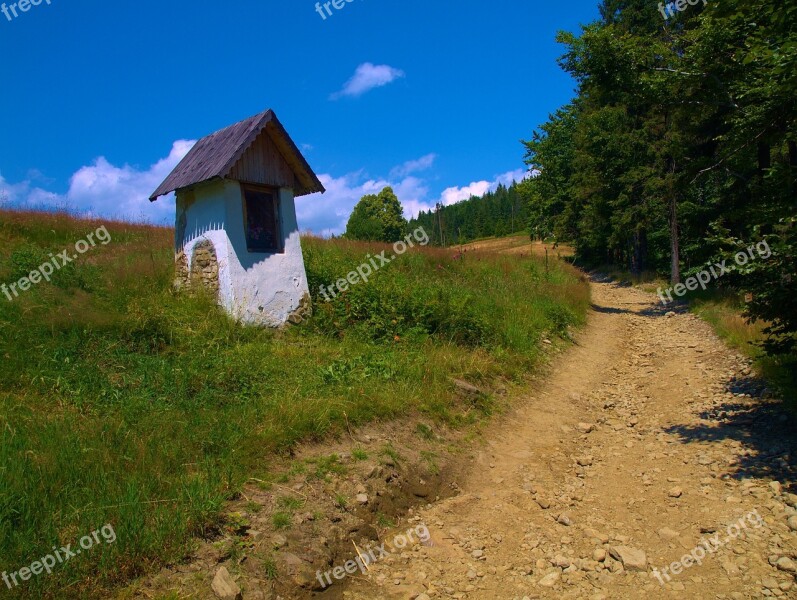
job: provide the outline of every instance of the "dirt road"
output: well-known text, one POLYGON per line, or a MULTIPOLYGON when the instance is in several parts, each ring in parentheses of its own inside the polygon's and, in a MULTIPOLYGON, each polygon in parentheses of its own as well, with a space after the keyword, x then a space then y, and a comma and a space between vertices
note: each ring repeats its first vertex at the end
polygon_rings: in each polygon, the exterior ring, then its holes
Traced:
POLYGON ((353 577, 344 596, 353 600, 453 598, 481 599, 568 598, 797 598, 797 496, 789 494, 795 463, 794 423, 769 400, 762 384, 752 378, 747 362, 720 342, 706 324, 689 314, 666 315, 654 305, 654 297, 633 288, 596 282, 593 289, 594 313, 577 346, 562 356, 552 370, 553 376, 513 414, 499 420, 485 437, 492 442, 474 451, 473 467, 460 484, 463 493, 414 513, 409 524, 429 527, 431 542, 394 551, 371 566, 367 577, 353 577))

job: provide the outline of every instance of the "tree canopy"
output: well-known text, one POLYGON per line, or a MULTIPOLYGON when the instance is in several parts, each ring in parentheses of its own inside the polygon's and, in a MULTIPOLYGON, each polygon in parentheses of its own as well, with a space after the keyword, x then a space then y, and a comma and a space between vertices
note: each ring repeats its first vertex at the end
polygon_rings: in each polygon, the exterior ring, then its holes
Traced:
POLYGON ((422 226, 430 237, 431 243, 435 245, 446 245, 459 244, 486 237, 502 236, 518 232, 525 232, 526 228, 525 202, 518 183, 513 183, 508 187, 500 183, 495 191, 486 193, 481 197, 475 197, 447 206, 439 204, 432 210, 420 212, 418 216, 410 222, 410 229, 422 226))
POLYGON ((578 81, 576 100, 556 112, 525 142, 527 164, 541 173, 523 186, 531 232, 550 231, 576 245, 578 259, 590 264, 613 263, 637 273, 650 269, 668 274, 674 283, 751 244, 766 241, 774 253, 768 260, 757 260, 718 283, 748 295, 747 316, 771 322, 769 347, 775 351, 793 349, 797 327, 797 80, 797 1, 774 3, 769 0, 736 0, 690 5, 666 19, 649 0, 604 0, 600 7, 601 20, 583 27, 579 35, 560 33, 558 39, 566 48, 559 64, 578 81))
POLYGON ((407 229, 407 222, 403 215, 403 209, 399 200, 391 187, 385 187, 376 195, 366 195, 356 204, 350 217, 344 235, 346 239, 361 241, 395 242, 403 237, 407 229))

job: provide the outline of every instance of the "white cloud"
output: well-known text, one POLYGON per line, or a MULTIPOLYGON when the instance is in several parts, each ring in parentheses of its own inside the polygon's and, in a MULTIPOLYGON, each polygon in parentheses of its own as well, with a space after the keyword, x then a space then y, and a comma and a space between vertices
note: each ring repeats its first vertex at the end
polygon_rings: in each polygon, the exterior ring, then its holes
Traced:
POLYGON ((301 230, 310 230, 321 235, 340 234, 345 230, 346 224, 355 204, 366 194, 376 194, 385 186, 390 185, 388 181, 368 179, 364 180, 362 172, 357 172, 337 177, 327 174, 322 174, 318 176, 327 191, 323 194, 314 194, 301 197, 296 199, 297 218, 301 230))
POLYGON ((529 177, 530 173, 525 169, 519 169, 507 172, 495 177, 493 181, 488 181, 484 180, 470 183, 468 186, 460 187, 451 187, 446 189, 442 192, 440 202, 447 206, 470 198, 474 196, 480 197, 489 191, 494 191, 501 184, 508 187, 514 181, 520 182, 529 177))
POLYGON ((367 62, 357 67, 354 75, 347 81, 342 90, 331 95, 330 99, 334 100, 344 97, 357 97, 373 89, 384 86, 396 80, 405 76, 405 72, 387 65, 377 65, 367 62))
POLYGON ((33 186, 30 179, 17 184, 3 186, 7 191, 10 205, 25 208, 67 208, 71 211, 83 215, 158 223, 172 223, 174 216, 174 195, 166 196, 151 204, 148 197, 167 176, 194 144, 194 140, 177 140, 168 155, 144 171, 126 164, 120 167, 115 166, 101 156, 90 165, 82 167, 72 175, 68 191, 64 194, 58 194, 33 186))
POLYGON ((394 178, 404 177, 413 173, 426 170, 432 167, 437 155, 433 153, 430 153, 416 160, 411 160, 391 170, 390 176, 394 178))
MULTIPOLYGON (((79 214, 124 220, 171 224, 174 218, 174 201, 173 194, 150 203, 148 197, 193 145, 195 141, 177 140, 168 155, 145 170, 125 165, 118 168, 103 157, 97 158, 92 164, 78 169, 70 179, 69 190, 64 194, 54 193, 32 183, 31 179, 15 184, 7 183, 0 173, 0 203, 25 208, 64 208, 79 214)), ((432 167, 436 158, 436 154, 428 154, 418 159, 408 161, 391 169, 388 177, 369 177, 363 170, 336 177, 330 174, 318 175, 328 192, 296 198, 298 223, 301 228, 325 235, 342 233, 354 206, 364 195, 377 193, 386 186, 391 186, 401 201, 408 219, 417 216, 419 212, 432 210, 437 203, 448 205, 494 190, 500 184, 509 185, 513 180, 518 181, 530 176, 523 168, 497 175, 491 180, 476 181, 461 187, 448 187, 435 197, 430 191, 428 181, 414 174, 432 167)))
POLYGON ((520 182, 531 177, 533 175, 527 169, 521 168, 501 174, 496 178, 495 183, 500 183, 508 187, 514 182, 520 182))
POLYGON ((461 187, 449 187, 442 192, 440 200, 442 204, 447 206, 470 198, 474 196, 481 196, 488 192, 493 184, 483 180, 484 181, 473 182, 467 186, 461 187))

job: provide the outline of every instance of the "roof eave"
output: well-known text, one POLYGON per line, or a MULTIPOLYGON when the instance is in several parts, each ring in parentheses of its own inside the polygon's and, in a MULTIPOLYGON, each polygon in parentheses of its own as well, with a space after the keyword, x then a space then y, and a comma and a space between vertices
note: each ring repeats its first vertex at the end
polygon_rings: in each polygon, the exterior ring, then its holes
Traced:
POLYGON ((218 178, 226 179, 237 162, 259 135, 265 131, 277 144, 283 154, 289 153, 293 159, 288 161, 294 170, 294 175, 301 184, 301 188, 294 190, 295 196, 302 196, 314 193, 325 193, 326 190, 320 180, 278 119, 273 110, 269 109, 261 114, 246 137, 224 165, 214 176, 182 186, 175 181, 174 173, 179 173, 181 165, 190 158, 200 144, 209 137, 218 134, 221 130, 203 138, 192 148, 174 168, 169 175, 149 198, 151 202, 156 201, 159 197, 218 178))

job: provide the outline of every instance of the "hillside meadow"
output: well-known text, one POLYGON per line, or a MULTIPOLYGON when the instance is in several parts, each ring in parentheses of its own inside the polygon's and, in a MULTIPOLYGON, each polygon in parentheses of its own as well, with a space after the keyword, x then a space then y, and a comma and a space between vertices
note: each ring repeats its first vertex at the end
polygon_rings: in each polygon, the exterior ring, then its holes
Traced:
POLYGON ((0 571, 17 572, 48 553, 108 524, 114 527, 116 542, 100 544, 18 587, 14 595, 47 598, 104 597, 109 589, 191 553, 193 539, 215 535, 224 505, 250 477, 269 478, 271 461, 298 443, 340 433, 345 427, 417 413, 454 427, 468 427, 494 410, 493 400, 468 401, 458 396, 452 377, 489 389, 509 381, 523 382, 544 359, 542 339, 569 338, 569 328, 582 324, 589 302, 588 284, 569 265, 553 260, 547 273, 544 259, 472 252, 459 261, 450 250, 414 249, 393 262, 374 277, 328 303, 317 297, 319 286, 339 279, 385 246, 305 237, 303 246, 315 311, 311 319, 280 332, 242 326, 228 319, 209 298, 173 292, 173 231, 167 228, 75 219, 67 214, 0 212, 0 283, 12 283, 104 225, 112 241, 93 248, 13 301, 0 297, 0 571))

